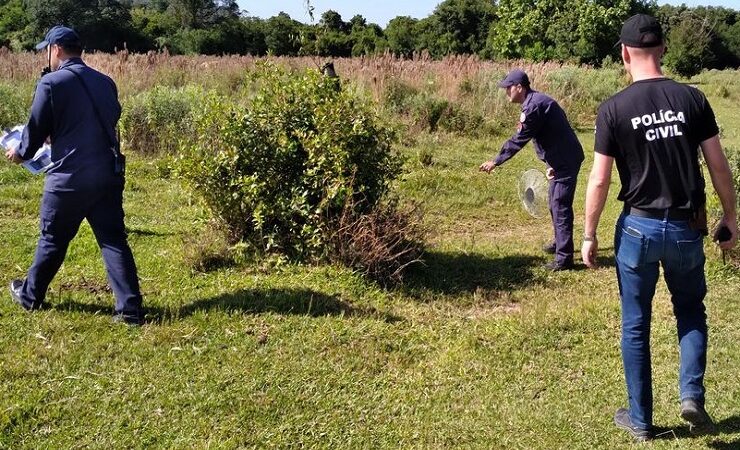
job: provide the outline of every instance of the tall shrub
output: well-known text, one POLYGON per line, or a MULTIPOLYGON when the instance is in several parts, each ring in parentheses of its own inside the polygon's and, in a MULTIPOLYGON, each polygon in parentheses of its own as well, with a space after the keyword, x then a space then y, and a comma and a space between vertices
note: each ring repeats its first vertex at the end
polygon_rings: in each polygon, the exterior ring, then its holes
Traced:
POLYGON ((596 70, 568 66, 549 71, 545 77, 547 88, 546 92, 558 100, 568 113, 568 118, 574 126, 593 126, 597 109, 601 103, 628 85, 628 80, 618 66, 606 67, 596 70))
POLYGON ((664 59, 666 65, 679 75, 686 77, 690 77, 701 72, 711 58, 710 47, 712 36, 712 26, 708 17, 702 18, 689 11, 681 16, 681 20, 668 33, 667 39, 668 49, 664 59))
POLYGON ((0 130, 20 124, 24 124, 28 117, 31 100, 33 95, 30 89, 19 88, 18 86, 7 84, 3 82, 0 86, 0 130))
POLYGON ((380 122, 373 108, 349 89, 342 89, 336 81, 311 70, 292 72, 268 63, 258 65, 244 92, 251 92, 252 97, 242 107, 235 102, 211 101, 196 122, 196 139, 188 154, 181 159, 180 172, 203 197, 216 216, 224 223, 233 239, 247 242, 260 251, 281 253, 298 260, 325 258, 330 250, 329 239, 345 205, 351 204, 358 215, 372 211, 383 199, 401 169, 400 157, 392 150, 392 132, 380 122))
POLYGON ((191 139, 193 134, 192 121, 194 115, 206 93, 200 88, 193 86, 188 86, 181 88, 174 88, 163 86, 159 86, 129 98, 124 102, 120 126, 124 145, 126 149, 146 154, 175 154, 181 141, 191 139))

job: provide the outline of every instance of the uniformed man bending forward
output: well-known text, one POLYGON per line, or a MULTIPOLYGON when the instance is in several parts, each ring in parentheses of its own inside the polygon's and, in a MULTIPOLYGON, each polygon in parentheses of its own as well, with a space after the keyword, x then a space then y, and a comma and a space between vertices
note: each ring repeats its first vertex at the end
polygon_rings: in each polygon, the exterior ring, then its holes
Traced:
POLYGON ((523 148, 530 140, 534 140, 534 146, 538 158, 547 164, 547 176, 550 181, 549 190, 550 209, 554 230, 554 242, 543 247, 546 252, 555 254, 555 259, 544 267, 554 271, 572 269, 574 265, 573 220, 574 222, 573 204, 578 174, 584 157, 583 149, 568 121, 564 111, 555 100, 544 94, 531 89, 529 79, 526 73, 520 70, 513 70, 499 83, 499 87, 504 88, 510 102, 522 104, 522 110, 515 135, 503 144, 500 154, 496 158, 481 165, 480 170, 488 173, 508 160, 523 148))

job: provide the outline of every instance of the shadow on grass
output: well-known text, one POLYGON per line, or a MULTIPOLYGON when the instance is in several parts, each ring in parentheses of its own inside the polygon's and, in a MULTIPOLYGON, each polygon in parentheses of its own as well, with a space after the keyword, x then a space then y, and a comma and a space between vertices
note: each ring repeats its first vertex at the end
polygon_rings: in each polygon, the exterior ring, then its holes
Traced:
POLYGON ((223 294, 212 298, 199 300, 182 306, 179 310, 179 315, 187 317, 197 312, 213 310, 232 312, 242 312, 255 314, 266 313, 273 313, 289 315, 303 315, 311 317, 336 316, 377 318, 389 322, 396 322, 402 318, 387 313, 381 312, 372 307, 366 308, 353 305, 334 296, 306 289, 278 289, 256 290, 246 289, 233 293, 223 294))
MULTIPOLYGON (((720 433, 727 434, 740 433, 740 413, 735 415, 727 418, 720 421, 716 424, 717 428, 720 433)), ((739 446, 735 448, 740 448, 739 446)))
POLYGON ((721 450, 735 450, 740 449, 740 438, 729 441, 714 441, 709 443, 708 446, 711 448, 721 450))
POLYGON ((614 268, 616 267, 616 263, 615 256, 611 254, 607 256, 597 256, 597 263, 599 267, 604 268, 614 268))
POLYGON ((494 258, 479 254, 471 254, 440 252, 429 252, 423 256, 424 264, 417 265, 410 269, 406 276, 402 289, 409 295, 417 297, 425 291, 430 291, 437 294, 448 295, 470 294, 480 289, 509 291, 536 283, 542 279, 545 274, 536 268, 546 262, 546 259, 529 255, 512 255, 494 258))
MULTIPOLYGON (((197 313, 213 311, 253 314, 272 313, 288 315, 302 315, 310 317, 338 316, 343 317, 360 317, 371 318, 391 323, 401 321, 402 318, 373 308, 358 307, 333 296, 306 289, 271 289, 261 290, 246 289, 209 298, 197 300, 184 305, 164 308, 157 306, 148 306, 145 299, 146 323, 168 323, 184 319, 197 313)), ((99 315, 108 315, 112 313, 112 308, 97 304, 83 303, 69 300, 52 306, 52 309, 62 311, 73 311, 99 315)))
MULTIPOLYGON (((692 432, 688 425, 684 425, 676 428, 659 430, 658 438, 667 440, 676 439, 685 439, 699 436, 703 434, 720 435, 727 435, 740 433, 740 415, 736 415, 727 418, 715 423, 713 429, 696 432, 692 432)), ((722 450, 736 449, 740 449, 740 438, 736 438, 730 441, 724 440, 720 438, 713 441, 708 444, 710 448, 722 450)))

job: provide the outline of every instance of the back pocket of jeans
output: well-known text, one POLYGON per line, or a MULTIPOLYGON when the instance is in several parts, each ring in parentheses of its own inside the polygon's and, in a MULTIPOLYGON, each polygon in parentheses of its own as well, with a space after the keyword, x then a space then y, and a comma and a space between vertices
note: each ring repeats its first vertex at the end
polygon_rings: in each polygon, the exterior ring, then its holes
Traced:
POLYGON ((619 263, 634 269, 639 267, 644 264, 645 256, 647 252, 647 239, 641 232, 631 227, 626 227, 621 230, 620 242, 618 252, 616 256, 619 263))
POLYGON ((680 266, 682 271, 686 272, 695 268, 704 262, 705 258, 703 248, 703 236, 702 235, 692 240, 681 240, 676 242, 681 259, 680 266))

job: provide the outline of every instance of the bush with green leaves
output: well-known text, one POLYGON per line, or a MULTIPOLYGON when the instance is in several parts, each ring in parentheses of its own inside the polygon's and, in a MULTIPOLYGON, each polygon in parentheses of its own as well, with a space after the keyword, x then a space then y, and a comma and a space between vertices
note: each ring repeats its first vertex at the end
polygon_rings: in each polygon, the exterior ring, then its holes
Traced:
POLYGON ((451 106, 449 101, 434 94, 428 93, 420 93, 414 97, 411 104, 413 121, 415 125, 432 132, 436 131, 442 118, 451 106))
POLYGON ((437 126, 444 131, 454 133, 465 136, 476 135, 480 133, 484 127, 484 118, 479 114, 457 104, 451 103, 442 114, 438 121, 437 126))
POLYGON ((31 100, 33 95, 31 89, 19 88, 18 86, 5 83, 0 83, 0 98, 3 98, 0 102, 0 130, 6 128, 25 123, 28 117, 31 100))
POLYGON ((215 99, 209 102, 196 122, 194 144, 180 158, 178 171, 204 199, 214 214, 227 228, 232 240, 245 242, 259 252, 280 253, 294 260, 316 260, 329 258, 331 250, 330 242, 346 204, 354 205, 352 213, 359 216, 371 212, 387 196, 392 183, 400 173, 402 161, 392 148, 393 133, 379 118, 373 107, 349 87, 339 88, 335 81, 311 70, 291 72, 269 63, 259 63, 243 91, 254 93, 242 104, 215 99))
POLYGON ((481 130, 485 121, 482 116, 459 104, 445 99, 433 91, 421 91, 403 82, 394 80, 389 83, 383 95, 382 102, 384 109, 393 114, 400 116, 413 128, 433 132, 439 129, 448 132, 456 133, 461 135, 474 134, 481 130))
POLYGON ((383 92, 382 102, 382 106, 389 111, 396 114, 404 114, 409 112, 411 101, 419 92, 417 89, 406 83, 395 79, 391 79, 383 92))
POLYGON ((710 46, 712 39, 712 26, 706 18, 687 10, 686 12, 673 19, 678 22, 670 30, 667 36, 668 50, 664 58, 665 64, 674 72, 685 77, 690 77, 699 73, 708 63, 711 58, 710 46))
POLYGON ((575 67, 564 67, 547 73, 545 82, 547 86, 547 93, 557 99, 567 112, 570 122, 575 125, 586 126, 592 126, 598 106, 604 101, 628 85, 628 80, 619 66, 614 65, 597 70, 591 70, 575 67))
POLYGON ((158 86, 127 99, 124 105, 120 125, 124 149, 146 154, 176 154, 181 142, 192 139, 193 132, 192 121, 194 115, 207 93, 195 86, 187 86, 180 88, 175 88, 164 86, 158 86))

